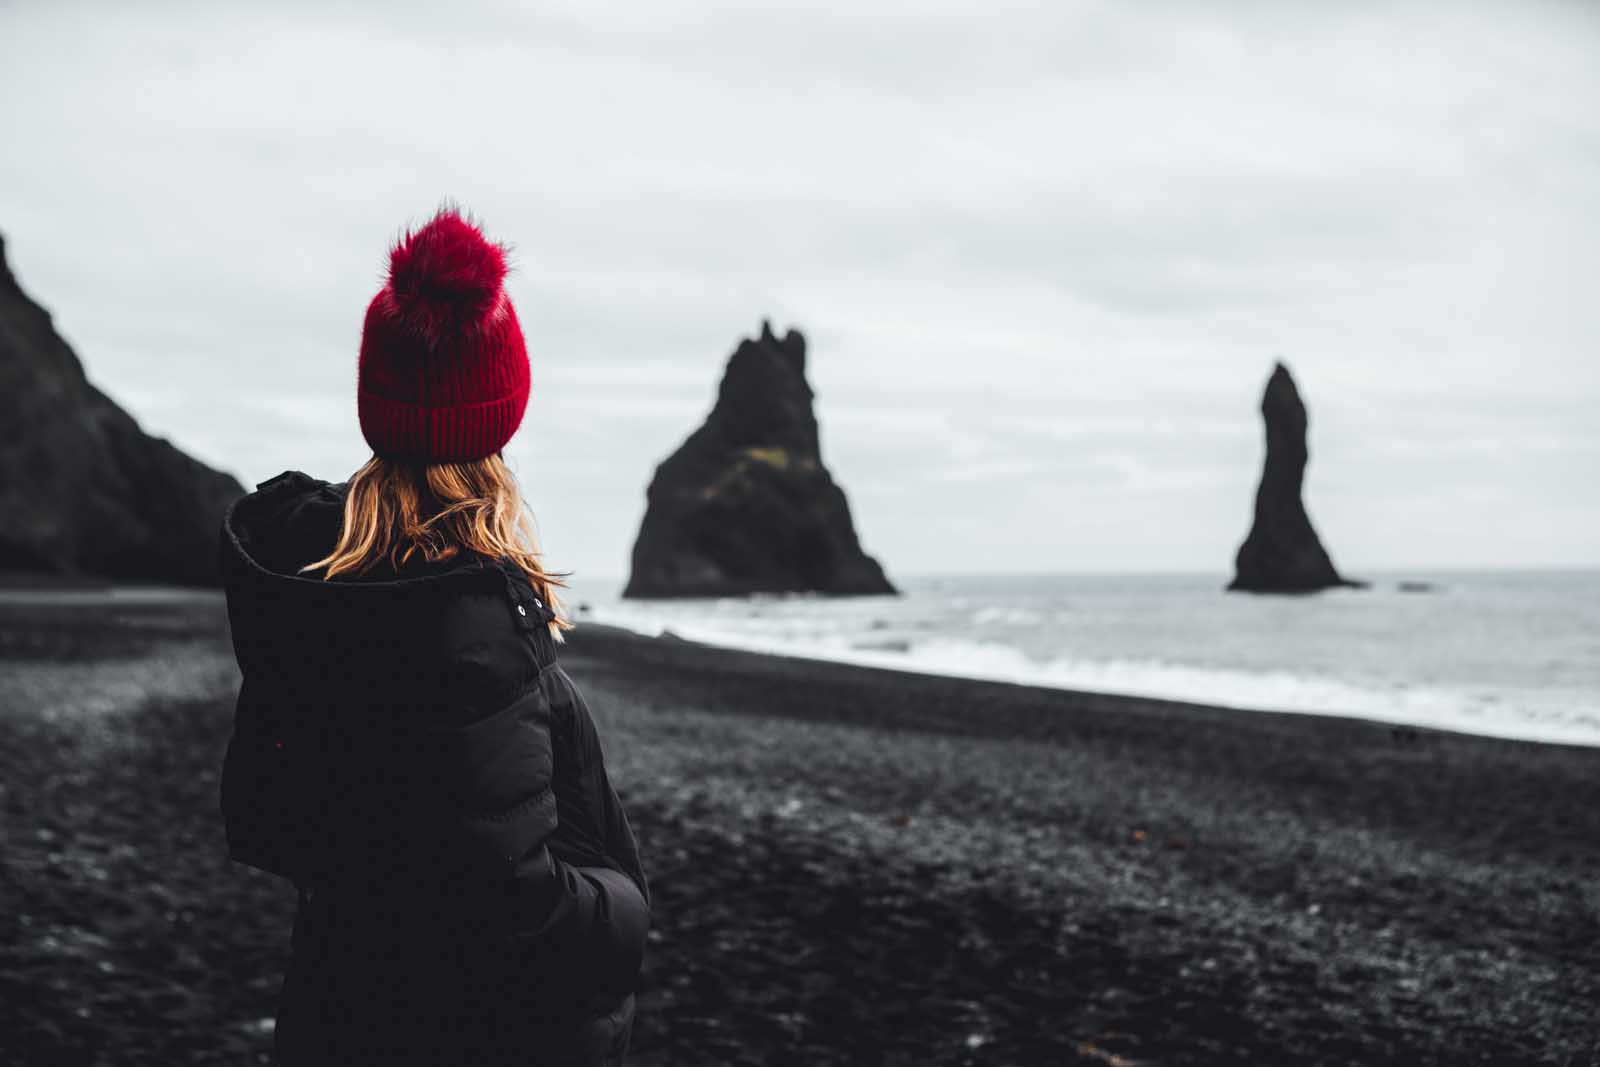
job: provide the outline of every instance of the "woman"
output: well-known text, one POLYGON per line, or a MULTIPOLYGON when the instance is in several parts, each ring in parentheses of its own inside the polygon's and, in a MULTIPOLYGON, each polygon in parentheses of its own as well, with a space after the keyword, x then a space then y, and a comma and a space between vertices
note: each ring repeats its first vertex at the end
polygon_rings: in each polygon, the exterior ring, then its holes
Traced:
POLYGON ((516 315, 503 289, 505 253, 454 210, 445 210, 392 249, 389 277, 367 310, 358 368, 358 418, 375 456, 345 484, 332 485, 289 471, 233 505, 223 523, 221 557, 233 638, 243 680, 222 779, 222 806, 232 858, 293 880, 300 898, 274 1041, 283 1064, 619 1063, 626 1048, 648 920, 648 889, 627 819, 607 777, 594 724, 577 689, 554 658, 565 622, 502 449, 520 424, 529 394, 529 364, 516 315))

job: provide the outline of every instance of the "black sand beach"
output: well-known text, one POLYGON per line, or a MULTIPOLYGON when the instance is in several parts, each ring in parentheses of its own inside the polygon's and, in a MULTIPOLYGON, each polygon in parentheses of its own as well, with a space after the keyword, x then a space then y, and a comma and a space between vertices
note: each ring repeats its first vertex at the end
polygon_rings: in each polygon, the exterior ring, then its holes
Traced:
MULTIPOLYGON (((1600 750, 1509 742, 1313 717, 1264 714, 902 674, 739 653, 582 627, 563 658, 592 704, 650 871, 658 909, 631 1061, 638 1064, 1213 1063, 1600 1063, 1600 750)), ((0 1062, 25 1064, 262 1063, 288 941, 292 891, 225 860, 215 794, 236 679, 220 599, 0 601, 0 1062)))

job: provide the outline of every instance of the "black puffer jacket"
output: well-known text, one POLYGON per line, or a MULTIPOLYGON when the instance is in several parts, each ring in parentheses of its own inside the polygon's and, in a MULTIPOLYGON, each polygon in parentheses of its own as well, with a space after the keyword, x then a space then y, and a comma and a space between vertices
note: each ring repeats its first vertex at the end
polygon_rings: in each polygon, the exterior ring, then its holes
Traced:
POLYGON ((222 780, 222 807, 233 858, 293 880, 300 892, 291 963, 281 999, 276 1040, 282 1063, 526 1064, 618 1062, 626 1046, 648 918, 648 887, 625 815, 607 777, 594 724, 578 690, 556 661, 548 610, 516 567, 480 557, 349 582, 298 575, 299 567, 328 553, 338 533, 344 489, 292 471, 265 483, 230 509, 222 530, 221 563, 242 686, 222 780))

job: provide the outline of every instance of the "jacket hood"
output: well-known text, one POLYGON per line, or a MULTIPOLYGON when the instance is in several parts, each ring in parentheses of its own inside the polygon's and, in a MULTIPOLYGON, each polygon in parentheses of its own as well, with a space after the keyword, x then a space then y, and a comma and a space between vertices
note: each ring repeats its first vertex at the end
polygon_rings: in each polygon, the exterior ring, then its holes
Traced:
POLYGON ((222 568, 259 580, 278 579, 284 589, 300 586, 327 590, 384 589, 391 594, 400 591, 397 587, 427 589, 439 578, 459 580, 463 574, 494 567, 491 562, 478 557, 410 569, 404 576, 388 573, 356 579, 327 580, 300 572, 302 567, 325 556, 335 544, 340 530, 348 483, 331 483, 291 470, 258 485, 256 491, 236 500, 223 516, 222 568))
MULTIPOLYGON (((476 555, 395 575, 330 580, 300 573, 300 568, 328 554, 339 534, 346 488, 292 470, 272 479, 234 503, 223 517, 220 564, 236 654, 247 683, 255 672, 269 671, 306 679, 313 687, 319 679, 362 677, 373 702, 390 708, 459 705, 463 696, 492 703, 501 693, 483 691, 488 664, 476 665, 474 650, 489 633, 524 635, 554 618, 514 566, 476 555)), ((523 680, 499 678, 494 689, 523 680)))

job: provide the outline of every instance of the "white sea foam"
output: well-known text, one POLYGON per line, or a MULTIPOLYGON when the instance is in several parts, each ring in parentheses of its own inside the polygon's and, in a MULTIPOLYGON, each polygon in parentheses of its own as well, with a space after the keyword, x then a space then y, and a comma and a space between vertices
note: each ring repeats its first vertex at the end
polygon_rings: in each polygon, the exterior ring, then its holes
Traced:
POLYGON ((1237 708, 1334 715, 1526 740, 1600 745, 1600 696, 1594 631, 1573 636, 1571 621, 1541 617, 1541 601, 1520 589, 1511 609, 1489 597, 1436 598, 1342 591, 1321 599, 1222 597, 1211 584, 1149 583, 1132 589, 1097 586, 999 589, 947 583, 897 599, 834 600, 810 597, 664 602, 595 601, 586 618, 649 635, 664 633, 719 646, 938 675, 1150 697, 1237 708), (1503 646, 1525 640, 1527 656, 1503 646))

